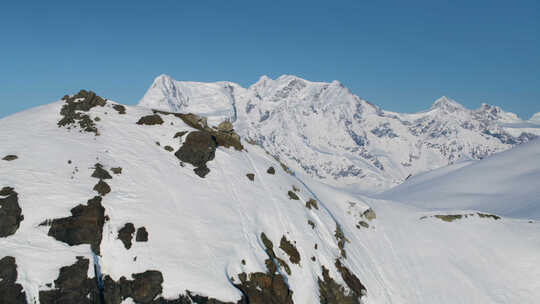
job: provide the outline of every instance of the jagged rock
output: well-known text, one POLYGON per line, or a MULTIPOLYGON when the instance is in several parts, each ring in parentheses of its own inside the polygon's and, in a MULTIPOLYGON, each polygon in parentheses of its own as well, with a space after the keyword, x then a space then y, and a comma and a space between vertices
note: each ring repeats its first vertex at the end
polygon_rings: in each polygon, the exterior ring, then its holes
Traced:
POLYGON ((217 131, 226 132, 233 132, 233 124, 229 121, 224 121, 220 123, 217 128, 219 130, 217 131))
POLYGON ((354 292, 346 292, 345 288, 336 282, 329 274, 329 271, 323 264, 322 269, 323 279, 318 278, 319 293, 320 304, 360 304, 359 300, 354 292))
POLYGON ((104 212, 105 210, 101 204, 102 198, 97 196, 88 201, 86 206, 81 204, 72 209, 71 210, 72 216, 52 220, 48 235, 53 237, 57 240, 66 243, 70 246, 84 244, 90 244, 92 249, 96 254, 100 254, 100 244, 102 239, 102 235, 104 220, 104 212))
POLYGON ((118 239, 120 239, 123 243, 126 249, 130 249, 132 245, 132 241, 133 235, 135 232, 135 228, 133 224, 134 223, 126 223, 118 232, 118 239))
POLYGON ((8 155, 3 158, 2 159, 2 160, 7 161, 12 161, 18 159, 18 156, 14 155, 8 155))
POLYGON ((177 132, 174 136, 173 138, 182 138, 185 134, 189 133, 186 131, 179 131, 181 132, 177 132))
POLYGON ((205 166, 207 162, 214 159, 217 145, 213 137, 209 133, 200 131, 193 131, 188 134, 185 141, 180 149, 175 154, 176 157, 183 162, 189 163, 196 167, 195 171, 200 177, 204 177, 210 170, 205 166))
POLYGON ((299 200, 299 198, 293 191, 289 190, 288 193, 289 198, 293 200, 299 200))
POLYGON ((154 270, 149 270, 142 273, 132 274, 133 280, 128 280, 124 277, 121 277, 117 283, 107 275, 104 279, 104 297, 105 303, 120 304, 125 299, 132 298, 135 303, 140 303, 144 304, 149 303, 166 303, 168 302, 153 301, 162 291, 163 276, 162 276, 161 272, 154 270))
POLYGON ((366 291, 367 291, 365 287, 360 281, 357 276, 341 263, 340 259, 336 259, 335 265, 337 270, 341 274, 342 278, 346 284, 356 297, 359 298, 365 295, 366 291))
POLYGON ((148 233, 145 227, 140 227, 137 229, 136 236, 136 241, 139 242, 147 242, 148 240, 148 233))
POLYGON ((111 168, 111 170, 114 174, 119 175, 117 174, 121 174, 123 169, 120 167, 114 167, 116 168, 111 168))
POLYGON ((256 175, 252 173, 248 173, 247 175, 246 173, 247 178, 252 181, 254 181, 255 176, 256 175))
POLYGON ((339 226, 340 225, 336 224, 336 228, 334 236, 335 238, 338 242, 338 248, 340 249, 341 255, 343 258, 347 258, 346 257, 345 245, 346 239, 342 230, 339 226))
POLYGON ((27 304, 26 295, 23 289, 22 285, 16 283, 18 274, 17 271, 16 259, 11 256, 4 256, 0 261, 0 302, 7 304, 27 304))
POLYGON ((139 125, 160 125, 164 123, 163 119, 157 114, 153 114, 155 115, 149 115, 141 117, 137 123, 139 125))
POLYGON ((76 263, 70 266, 65 266, 61 268, 57 279, 54 281, 55 289, 39 292, 40 304, 46 304, 69 303, 85 303, 90 304, 99 303, 100 293, 96 280, 87 277, 89 265, 89 260, 82 257, 77 257, 76 263))
POLYGON ((93 190, 97 192, 102 196, 104 196, 112 191, 110 187, 107 183, 102 180, 101 180, 94 186, 93 190))
POLYGON ((60 115, 64 117, 57 123, 59 127, 70 126, 76 123, 78 123, 82 131, 94 133, 95 135, 99 135, 98 129, 97 129, 95 124, 89 116, 80 112, 87 112, 97 106, 104 107, 107 101, 93 93, 95 92, 82 90, 80 92, 71 97, 65 95, 63 99, 67 103, 61 108, 60 115))
POLYGON ((118 113, 122 115, 122 114, 126 114, 126 110, 125 106, 119 104, 115 104, 113 107, 113 109, 117 111, 118 113))
POLYGON ((280 241, 280 246, 279 248, 283 250, 289 257, 290 262, 294 264, 299 264, 301 259, 298 251, 296 247, 283 235, 280 241))
POLYGON ((317 202, 312 198, 310 199, 306 202, 306 206, 309 210, 310 209, 314 208, 318 210, 319 209, 318 206, 317 202))
POLYGON ((9 187, 5 187, 0 190, 0 237, 6 237, 15 234, 19 227, 21 222, 25 218, 22 214, 22 210, 19 205, 18 200, 18 195, 13 188, 9 187))
POLYGON ((271 168, 270 166, 267 170, 267 173, 270 174, 274 175, 275 173, 275 168, 271 166, 271 168))
POLYGON ((247 274, 242 272, 238 276, 240 283, 235 285, 243 294, 246 300, 242 303, 257 304, 293 304, 292 297, 293 291, 290 290, 286 282, 282 276, 269 270, 267 273, 259 272, 247 274))
POLYGON ((101 179, 101 180, 108 179, 112 179, 112 176, 107 172, 109 171, 105 170, 101 164, 97 163, 96 165, 95 163, 95 169, 91 177, 101 179))

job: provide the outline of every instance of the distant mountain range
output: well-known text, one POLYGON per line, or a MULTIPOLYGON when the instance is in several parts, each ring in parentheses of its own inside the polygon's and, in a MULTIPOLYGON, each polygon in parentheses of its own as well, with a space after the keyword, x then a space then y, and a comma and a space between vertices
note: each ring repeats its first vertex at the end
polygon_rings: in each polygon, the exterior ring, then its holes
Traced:
POLYGON ((311 176, 331 185, 349 188, 362 193, 373 193, 383 191, 403 182, 407 177, 466 159, 479 159, 529 141, 540 135, 540 112, 525 122, 513 113, 507 112, 498 107, 485 104, 474 110, 469 110, 450 98, 441 97, 426 111, 409 114, 386 111, 358 97, 337 81, 329 83, 308 81, 292 75, 284 75, 276 79, 263 76, 254 84, 247 88, 231 82, 202 83, 198 82, 177 81, 166 75, 158 76, 140 101, 139 106, 175 112, 189 112, 208 117, 209 124, 215 125, 224 120, 230 120, 240 135, 261 146, 269 153, 278 158, 298 174, 311 176))

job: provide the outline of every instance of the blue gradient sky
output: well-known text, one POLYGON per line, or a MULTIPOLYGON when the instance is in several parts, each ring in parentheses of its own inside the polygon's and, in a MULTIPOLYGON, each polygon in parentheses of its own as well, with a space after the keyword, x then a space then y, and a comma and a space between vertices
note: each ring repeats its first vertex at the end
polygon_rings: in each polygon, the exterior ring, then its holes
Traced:
POLYGON ((54 101, 67 93, 73 93, 82 88, 90 89, 107 98, 126 104, 136 104, 156 76, 165 73, 179 80, 209 81, 228 80, 247 86, 264 74, 274 78, 282 74, 294 74, 313 81, 330 81, 337 79, 359 96, 391 111, 413 112, 425 109, 438 97, 445 94, 470 108, 476 108, 483 102, 498 105, 525 118, 540 110, 540 4, 536 1, 323 1, 190 1, 109 1, 4 1, 0 10, 0 117, 34 106, 54 101))

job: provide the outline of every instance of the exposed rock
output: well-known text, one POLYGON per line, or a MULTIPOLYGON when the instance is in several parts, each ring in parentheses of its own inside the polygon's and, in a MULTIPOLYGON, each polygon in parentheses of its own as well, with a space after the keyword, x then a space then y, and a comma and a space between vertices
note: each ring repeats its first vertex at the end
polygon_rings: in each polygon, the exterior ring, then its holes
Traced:
POLYGON ((145 227, 140 227, 137 229, 136 236, 136 241, 139 242, 147 242, 148 240, 148 233, 145 227))
POLYGON ((298 192, 300 191, 300 189, 293 185, 292 187, 293 191, 298 192))
POLYGON ((218 131, 225 132, 233 132, 233 125, 229 120, 228 122, 227 120, 222 122, 217 126, 218 131))
POLYGON ((374 210, 370 208, 366 210, 363 214, 364 217, 369 221, 370 221, 376 218, 376 215, 374 211, 372 211, 374 210))
POLYGON ((187 135, 188 131, 179 131, 181 132, 177 132, 174 136, 173 138, 182 138, 186 133, 187 135))
POLYGON ((299 200, 299 198, 293 191, 289 190, 288 193, 289 198, 293 200, 299 200))
POLYGON ((157 114, 152 114, 154 115, 149 115, 141 117, 137 123, 139 125, 160 125, 164 123, 163 119, 157 114))
POLYGON ((455 220, 460 219, 464 216, 460 214, 456 214, 458 215, 434 215, 434 217, 435 217, 442 220, 447 222, 451 222, 455 220))
POLYGON ((313 221, 309 220, 308 219, 308 224, 313 228, 311 229, 315 229, 315 223, 313 221))
POLYGON ((334 236, 335 238, 338 242, 338 248, 340 249, 341 255, 344 258, 346 258, 346 253, 344 248, 345 246, 346 239, 342 230, 341 229, 338 224, 336 224, 336 228, 334 236))
POLYGON ((214 159, 217 145, 214 138, 209 133, 198 131, 193 131, 188 134, 185 141, 180 149, 175 154, 176 157, 183 162, 189 163, 196 167, 195 171, 200 177, 204 177, 210 170, 206 167, 206 162, 214 159))
POLYGON ((12 161, 18 159, 18 156, 14 155, 8 155, 3 158, 2 159, 2 160, 7 161, 12 161))
POLYGON ((70 266, 65 266, 61 268, 57 279, 54 281, 55 289, 39 292, 40 303, 45 304, 70 303, 86 303, 88 304, 99 303, 100 295, 100 291, 97 285, 97 281, 87 277, 89 265, 89 260, 82 257, 77 257, 77 262, 70 266))
POLYGON ((111 168, 111 171, 115 174, 117 175, 122 173, 122 168, 120 167, 114 167, 116 168, 111 168))
POLYGON ((72 216, 52 220, 48 235, 53 237, 57 240, 66 243, 70 246, 84 244, 90 244, 92 249, 96 254, 100 254, 100 244, 102 239, 102 235, 104 220, 104 212, 105 210, 101 204, 102 198, 97 196, 88 201, 86 206, 81 204, 71 209, 72 216))
POLYGON ((312 198, 311 198, 306 202, 306 206, 309 210, 310 209, 314 208, 318 210, 319 209, 318 206, 317 202, 312 198))
POLYGON ((93 190, 97 192, 102 196, 104 196, 112 191, 110 187, 107 183, 102 180, 101 180, 94 186, 93 190))
POLYGON ((294 264, 299 264, 301 259, 300 255, 296 247, 288 240, 283 235, 280 241, 280 246, 279 248, 283 250, 289 257, 290 262, 294 264))
POLYGON ((96 165, 95 163, 95 169, 91 177, 101 179, 101 180, 108 179, 112 179, 112 176, 107 172, 109 171, 105 170, 101 164, 97 163, 96 165))
POLYGON ((130 249, 132 245, 132 241, 133 235, 135 232, 135 228, 133 224, 134 223, 126 223, 118 232, 118 239, 120 239, 123 243, 126 249, 130 249))
POLYGON ((351 290, 350 292, 346 292, 345 288, 336 282, 329 274, 329 271, 323 264, 322 269, 323 278, 318 277, 319 294, 320 304, 358 304, 360 303, 355 293, 351 290))
POLYGON ((274 175, 275 174, 275 170, 274 167, 270 166, 272 167, 270 167, 267 169, 267 173, 270 174, 274 175))
POLYGON ((336 259, 335 265, 337 270, 341 274, 342 278, 346 284, 356 297, 359 298, 366 294, 366 290, 367 291, 365 287, 360 281, 357 276, 353 273, 346 267, 341 263, 340 259, 336 259))
POLYGON ((9 187, 5 187, 0 190, 0 237, 6 237, 15 234, 19 227, 21 222, 25 218, 22 214, 22 210, 19 205, 17 192, 15 192, 13 188, 9 187))
POLYGON ((57 123, 59 127, 63 127, 68 126, 68 128, 72 125, 78 123, 81 131, 94 133, 95 135, 99 135, 97 127, 90 117, 86 114, 80 113, 89 111, 96 106, 105 106, 106 100, 96 95, 94 92, 82 90, 80 92, 70 97, 66 95, 63 99, 65 103, 59 114, 64 117, 57 123))
POLYGON ((496 215, 483 213, 476 212, 478 213, 476 213, 479 217, 484 218, 491 218, 495 220, 498 220, 502 218, 496 215))
POLYGON ((367 222, 363 221, 359 221, 357 227, 359 229, 361 228, 359 227, 369 228, 369 224, 367 222))
POLYGON ((172 147, 168 145, 166 145, 165 147, 164 145, 164 149, 169 152, 173 152, 174 151, 173 147, 172 147))
POLYGON ((161 272, 154 270, 149 270, 142 273, 132 274, 133 280, 128 280, 124 277, 121 277, 117 283, 107 275, 104 279, 104 297, 105 303, 120 304, 125 299, 132 298, 135 303, 168 303, 166 302, 153 301, 162 291, 163 276, 162 276, 161 272))
POLYGON ((282 276, 269 270, 267 273, 259 272, 247 274, 242 272, 238 276, 240 283, 234 285, 244 294, 244 301, 241 303, 258 304, 293 304, 292 296, 293 292, 289 288, 286 282, 282 276))
POLYGON ((113 104, 113 109, 117 111, 118 113, 122 115, 122 114, 126 114, 126 110, 125 106, 119 104, 115 104, 114 106, 113 104))
POLYGON ((26 304, 26 295, 23 289, 22 285, 16 283, 18 274, 17 271, 17 267, 15 258, 11 256, 4 256, 0 261, 0 302, 7 304, 26 304))
POLYGON ((248 173, 247 175, 246 173, 247 178, 252 181, 254 181, 255 176, 256 175, 252 173, 248 173))
POLYGON ((265 252, 266 252, 269 258, 265 262, 266 265, 270 273, 274 273, 278 270, 276 266, 276 262, 281 268, 283 268, 288 275, 292 274, 291 273, 291 270, 289 266, 285 261, 278 257, 276 255, 273 249, 273 244, 267 237, 264 233, 261 233, 261 241, 262 241, 265 248, 265 252))

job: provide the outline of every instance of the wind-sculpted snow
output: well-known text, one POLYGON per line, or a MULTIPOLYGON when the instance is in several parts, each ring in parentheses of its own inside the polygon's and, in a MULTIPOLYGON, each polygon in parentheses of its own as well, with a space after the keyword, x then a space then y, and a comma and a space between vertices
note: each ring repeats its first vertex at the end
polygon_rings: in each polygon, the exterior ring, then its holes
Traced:
POLYGON ((228 82, 204 83, 175 81, 164 74, 156 79, 140 102, 141 106, 169 111, 190 112, 209 116, 209 121, 220 121, 226 118, 232 120, 238 133, 258 144, 292 168, 336 186, 344 186, 364 192, 376 192, 387 189, 403 182, 408 176, 445 166, 464 158, 480 159, 536 138, 540 133, 540 125, 530 121, 525 124, 515 114, 505 112, 498 107, 484 104, 477 110, 468 110, 458 103, 445 97, 438 99, 428 111, 412 114, 404 114, 385 111, 353 94, 337 81, 329 83, 312 82, 293 76, 285 75, 274 80, 264 76, 256 83, 247 88, 228 82))
MULTIPOLYGON (((193 170, 195 165, 182 162, 164 146, 179 150, 193 131, 224 132, 231 128, 224 123, 222 130, 201 128, 195 115, 173 115, 140 107, 124 107, 123 114, 115 110, 116 103, 110 101, 84 112, 94 123, 100 134, 74 131, 57 125, 65 100, 0 119, 0 155, 18 155, 16 162, 0 161, 0 190, 10 186, 16 191, 24 219, 14 234, 0 238, 0 260, 16 261, 17 279, 4 284, 17 299, 23 294, 29 303, 44 303, 57 296, 68 297, 82 302, 98 299, 110 303, 320 303, 339 304, 364 302, 369 303, 534 303, 540 296, 537 279, 540 275, 540 238, 538 222, 470 216, 448 222, 435 216, 477 214, 477 211, 456 209, 447 212, 365 197, 322 183, 299 170, 289 169, 260 147, 227 133, 234 141, 219 140, 212 160, 207 162, 208 174, 202 179, 193 170), (61 237, 48 236, 51 226, 39 224, 54 219, 65 226, 61 237), (158 113, 163 124, 137 124, 140 118, 158 113), (77 229, 84 229, 78 240, 77 229)), ((278 98, 310 89, 308 83, 296 82, 279 90, 278 98)), ((366 144, 379 137, 370 132, 377 124, 362 132, 349 126, 361 138, 367 138, 366 144)), ((363 116, 373 109, 373 116, 380 110, 359 100, 363 116)), ((349 103, 327 110, 346 115, 349 103)), ((396 121, 390 121, 388 127, 396 131, 396 121)), ((385 172, 393 169, 380 160, 385 172)), ((368 161, 373 167, 378 156, 368 161)), ((233 125, 237 132, 240 118, 233 125)))

